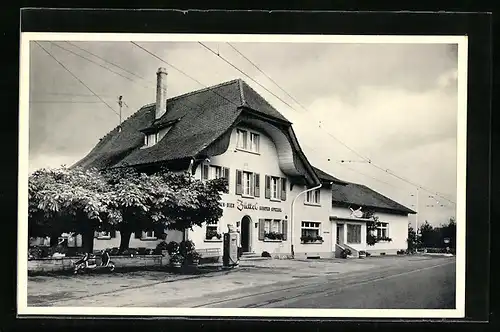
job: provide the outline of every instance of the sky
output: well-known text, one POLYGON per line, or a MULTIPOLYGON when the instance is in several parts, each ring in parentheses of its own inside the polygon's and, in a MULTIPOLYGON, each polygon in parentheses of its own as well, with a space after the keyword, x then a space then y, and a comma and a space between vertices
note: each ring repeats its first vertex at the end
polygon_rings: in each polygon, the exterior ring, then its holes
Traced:
POLYGON ((122 96, 126 104, 121 111, 124 120, 144 105, 155 102, 156 69, 163 66, 168 70, 167 93, 170 97, 241 77, 291 121, 300 144, 311 164, 338 178, 363 184, 418 212, 418 224, 426 220, 437 226, 455 215, 455 205, 440 196, 456 203, 457 133, 457 82, 458 58, 456 45, 446 44, 254 43, 202 42, 220 56, 213 54, 197 42, 136 42, 182 72, 178 71, 129 42, 38 41, 30 44, 29 172, 45 167, 69 166, 86 155, 101 138, 119 124, 118 96, 122 96), (400 178, 423 187, 418 194, 415 186, 400 178), (118 65, 122 69, 104 62, 101 58, 118 65), (248 77, 221 59, 226 59, 248 77), (100 96, 106 103, 101 102, 90 90, 100 96))

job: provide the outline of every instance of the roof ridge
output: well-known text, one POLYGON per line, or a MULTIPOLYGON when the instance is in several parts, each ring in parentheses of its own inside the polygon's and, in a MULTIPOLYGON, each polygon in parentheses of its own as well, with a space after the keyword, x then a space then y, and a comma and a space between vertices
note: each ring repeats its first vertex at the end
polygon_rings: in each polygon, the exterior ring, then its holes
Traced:
POLYGON ((236 79, 235 79, 210 86, 197 90, 188 92, 183 94, 172 97, 167 99, 167 101, 171 101, 175 100, 179 98, 185 97, 204 92, 228 85, 233 84, 238 81, 242 79, 240 78, 236 79))

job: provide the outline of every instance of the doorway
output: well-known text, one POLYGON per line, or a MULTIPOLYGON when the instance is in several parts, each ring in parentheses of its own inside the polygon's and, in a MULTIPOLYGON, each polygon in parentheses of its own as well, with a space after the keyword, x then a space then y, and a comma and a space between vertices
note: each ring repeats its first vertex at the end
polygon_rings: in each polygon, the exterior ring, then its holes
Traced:
POLYGON ((250 217, 245 215, 242 219, 241 224, 240 241, 242 249, 242 252, 250 252, 251 250, 250 240, 251 232, 251 224, 252 222, 250 217))
POLYGON ((337 224, 336 241, 337 244, 342 245, 344 244, 344 224, 337 224))

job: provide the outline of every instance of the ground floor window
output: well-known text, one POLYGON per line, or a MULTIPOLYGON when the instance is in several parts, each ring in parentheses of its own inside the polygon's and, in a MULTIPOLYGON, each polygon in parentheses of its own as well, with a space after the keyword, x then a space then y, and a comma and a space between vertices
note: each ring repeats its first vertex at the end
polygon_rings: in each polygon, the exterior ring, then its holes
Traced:
POLYGON ((208 240, 220 240, 222 236, 221 235, 219 232, 218 221, 208 221, 206 225, 206 234, 205 239, 208 240))
POLYGON ((382 239, 388 238, 389 236, 388 227, 388 223, 382 222, 378 225, 376 230, 377 234, 377 238, 382 239))
POLYGON ((264 236, 266 239, 275 240, 282 240, 283 238, 282 224, 282 220, 278 220, 266 219, 264 221, 264 236))
POLYGON ((319 222, 307 221, 302 221, 301 226, 301 239, 302 243, 321 242, 323 241, 320 230, 321 230, 321 223, 319 222))
POLYGON ((115 238, 116 236, 116 231, 96 231, 94 235, 95 238, 103 240, 108 239, 115 238))
POLYGON ((263 241, 266 240, 278 240, 285 241, 287 238, 287 220, 275 219, 259 219, 259 240, 263 241))
POLYGON ((347 243, 352 244, 360 244, 361 242, 361 225, 355 224, 347 224, 347 243))

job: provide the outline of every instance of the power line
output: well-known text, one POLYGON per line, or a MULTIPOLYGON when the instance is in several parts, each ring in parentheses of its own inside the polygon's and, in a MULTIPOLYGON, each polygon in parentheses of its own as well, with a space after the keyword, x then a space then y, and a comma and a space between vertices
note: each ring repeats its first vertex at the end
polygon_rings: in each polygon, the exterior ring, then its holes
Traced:
MULTIPOLYGON (((95 98, 95 95, 87 94, 66 93, 53 92, 32 92, 32 94, 37 95, 52 95, 56 96, 60 95, 61 96, 67 96, 84 97, 88 97, 95 98)), ((114 98, 117 96, 115 96, 100 94, 101 97, 105 97, 114 98)))
MULTIPOLYGON (((150 51, 136 43, 132 41, 131 42, 131 43, 157 59, 166 64, 177 71, 204 87, 208 88, 208 86, 200 82, 200 81, 186 73, 180 69, 169 63, 150 51)), ((228 99, 222 95, 213 90, 210 90, 210 91, 236 106, 238 107, 241 106, 228 99)), ((203 106, 197 105, 201 107, 203 106)))
POLYGON ((101 60, 118 68, 138 78, 154 84, 156 83, 152 81, 147 79, 124 68, 116 64, 97 55, 96 54, 89 51, 68 41, 65 42, 91 55, 101 60))
POLYGON ((95 61, 81 55, 57 44, 50 42, 51 44, 64 50, 74 55, 86 60, 99 66, 105 69, 122 77, 130 81, 139 85, 144 88, 149 89, 149 87, 147 87, 141 84, 127 76, 126 76, 103 65, 95 61))
POLYGON ((111 110, 116 114, 119 115, 115 110, 98 95, 89 87, 81 80, 70 70, 53 55, 47 50, 37 41, 34 42, 51 57, 69 73, 84 86, 94 95, 111 110))
MULTIPOLYGON (((219 54, 215 52, 204 44, 200 42, 197 42, 205 48, 241 73, 260 86, 268 92, 278 99, 294 111, 299 112, 295 108, 278 96, 263 85, 259 82, 254 79, 228 60, 219 54)), ((365 160, 370 162, 370 159, 366 158, 339 139, 330 133, 325 130, 325 132, 335 140, 359 157, 365 160)), ((292 96, 287 92, 266 74, 255 64, 251 61, 239 51, 238 51, 233 47, 237 52, 250 62, 253 66, 267 77, 276 85, 289 96, 292 96)), ((312 113, 295 99, 296 98, 291 97, 294 101, 300 105, 305 111, 311 114, 312 113)), ((321 124, 321 121, 318 122, 321 124)))
MULTIPOLYGON (((319 128, 324 130, 327 134, 364 160, 375 167, 395 177, 416 187, 438 196, 456 205, 456 203, 449 199, 438 194, 434 191, 426 188, 402 177, 397 175, 393 172, 388 169, 385 169, 380 166, 373 163, 370 159, 365 157, 338 139, 330 133, 322 128, 320 124, 319 128)), ((276 97, 283 102, 293 110, 295 109, 271 92, 261 84, 240 69, 229 61, 213 51, 202 43, 198 42, 203 46, 223 60, 231 66, 258 84, 276 97)), ((307 111, 309 111, 299 103, 287 92, 266 74, 255 64, 234 47, 230 45, 231 47, 251 63, 253 66, 267 77, 276 85, 296 102, 300 105, 307 111)))
MULTIPOLYGON (((150 80, 148 80, 139 75, 132 72, 122 67, 91 52, 72 43, 68 41, 65 42, 95 57, 124 71, 140 79, 144 80, 153 84, 155 84, 150 87, 155 87, 156 83, 150 80)), ((68 50, 70 52, 87 60, 97 64, 98 65, 103 68, 119 75, 131 81, 140 85, 145 88, 149 88, 149 86, 147 87, 140 84, 130 78, 123 75, 97 63, 91 60, 68 50)), ((199 107, 199 105, 189 100, 186 100, 189 102, 199 107)), ((184 107, 188 108, 188 106, 182 102, 181 103, 184 107)), ((61 46, 57 45, 55 45, 61 48, 63 48, 61 46)))
POLYGON ((67 101, 61 100, 57 101, 53 100, 55 101, 29 101, 29 103, 48 103, 55 104, 60 103, 79 104, 86 104, 84 103, 95 104, 93 103, 99 104, 103 102, 97 101, 67 101))

